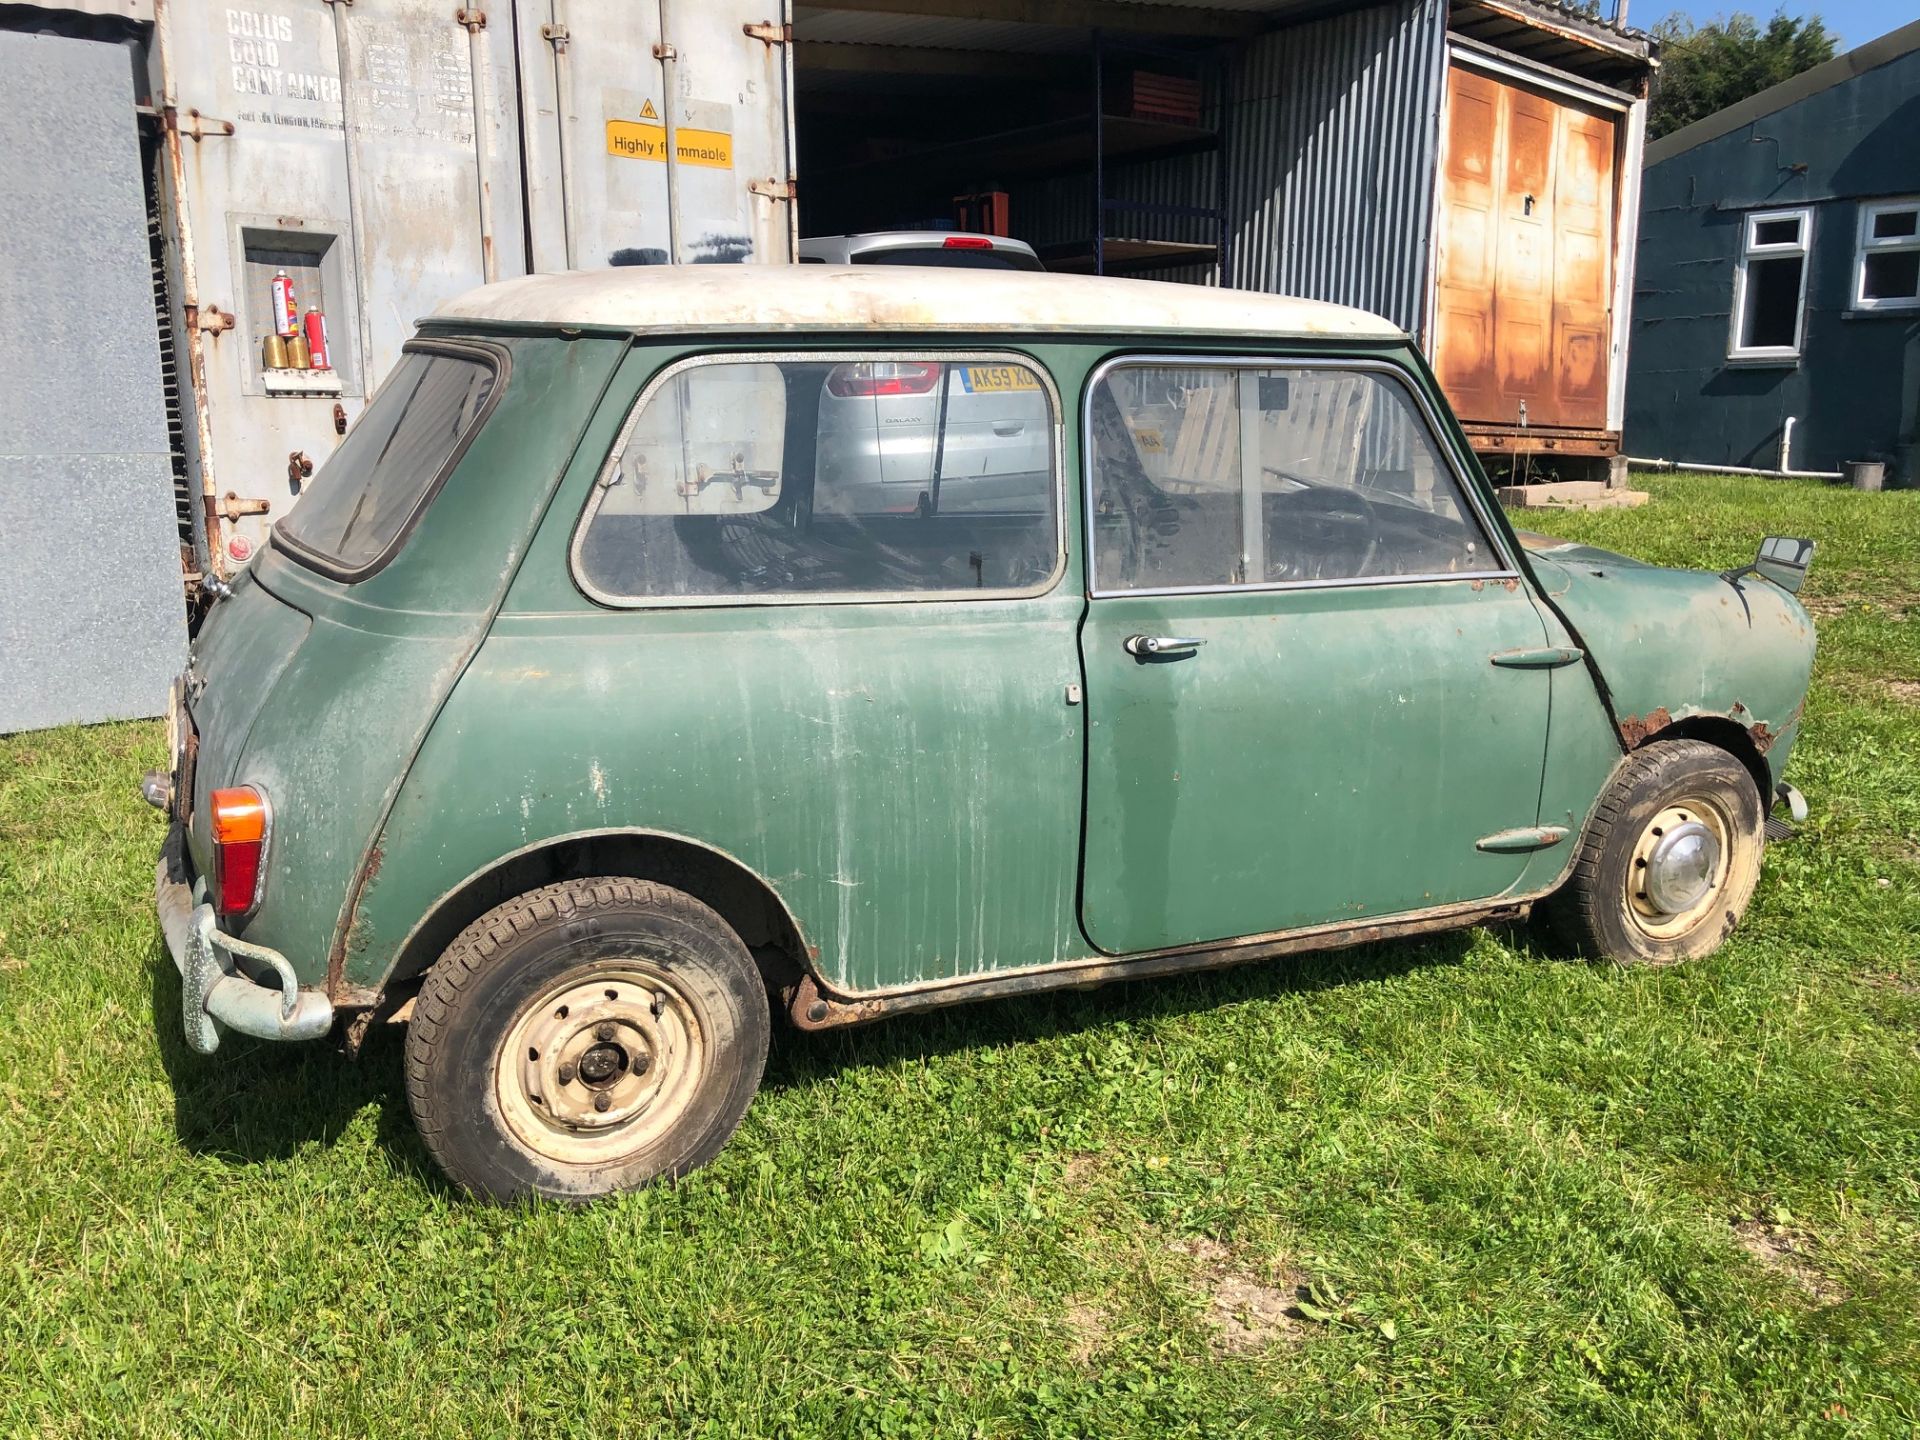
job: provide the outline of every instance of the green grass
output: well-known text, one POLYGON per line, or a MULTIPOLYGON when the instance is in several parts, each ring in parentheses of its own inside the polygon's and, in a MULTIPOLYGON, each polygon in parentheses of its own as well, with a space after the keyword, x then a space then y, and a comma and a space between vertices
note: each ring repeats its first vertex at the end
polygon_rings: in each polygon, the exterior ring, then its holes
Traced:
POLYGON ((1793 774, 1815 807, 1802 838, 1773 850, 1751 920, 1717 957, 1670 972, 1627 972, 1557 960, 1526 930, 1466 934, 1074 996, 985 1005, 825 1038, 778 1037, 764 1092, 719 1162, 686 1182, 585 1209, 488 1210, 448 1192, 411 1135, 391 1033, 351 1065, 325 1048, 226 1043, 212 1060, 187 1053, 149 899, 158 822, 132 795, 162 744, 151 723, 0 738, 0 1426, 6 1435, 1171 1435, 1912 1436, 1920 1426, 1920 562, 1920 494, 1855 495, 1814 484, 1654 478, 1645 510, 1528 521, 1662 561, 1728 567, 1765 531, 1814 535, 1822 660, 1793 774), (1316 1320, 1273 1317, 1305 1285, 1316 1320))

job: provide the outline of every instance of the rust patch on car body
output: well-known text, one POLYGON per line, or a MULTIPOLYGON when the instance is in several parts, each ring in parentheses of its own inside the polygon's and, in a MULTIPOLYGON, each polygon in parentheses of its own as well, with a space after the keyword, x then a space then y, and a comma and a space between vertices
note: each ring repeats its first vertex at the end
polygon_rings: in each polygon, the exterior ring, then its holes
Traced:
POLYGON ((1620 735, 1629 750, 1637 748, 1651 736, 1673 725, 1673 716, 1666 707, 1656 707, 1644 716, 1628 715, 1620 719, 1617 726, 1620 735))
POLYGON ((1338 949, 1495 921, 1525 918, 1535 896, 1442 906, 1370 922, 1351 921, 1253 937, 1233 943, 1185 947, 1120 958, 1094 957, 1009 973, 992 973, 926 986, 855 996, 837 996, 811 972, 781 992, 793 1025, 806 1032, 866 1024, 894 1015, 958 1002, 1010 997, 1060 989, 1088 989, 1113 982, 1219 968, 1300 953, 1338 949))

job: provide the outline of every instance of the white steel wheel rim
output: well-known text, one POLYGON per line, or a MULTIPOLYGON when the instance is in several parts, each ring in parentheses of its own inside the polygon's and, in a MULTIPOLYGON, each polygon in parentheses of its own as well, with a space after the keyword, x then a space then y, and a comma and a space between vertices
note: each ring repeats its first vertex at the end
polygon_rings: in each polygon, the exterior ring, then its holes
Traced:
POLYGON ((573 1165, 599 1165, 619 1161, 655 1143, 688 1111, 707 1069, 710 1046, 699 1008, 676 979, 651 967, 628 960, 550 986, 518 1013, 494 1059, 494 1097, 508 1130, 523 1147, 548 1160, 573 1165))
POLYGON ((1726 888, 1734 856, 1734 825, 1720 805, 1704 796, 1686 796, 1665 805, 1649 820, 1635 843, 1625 882, 1627 916, 1652 940, 1669 940, 1688 934, 1716 909, 1726 888))

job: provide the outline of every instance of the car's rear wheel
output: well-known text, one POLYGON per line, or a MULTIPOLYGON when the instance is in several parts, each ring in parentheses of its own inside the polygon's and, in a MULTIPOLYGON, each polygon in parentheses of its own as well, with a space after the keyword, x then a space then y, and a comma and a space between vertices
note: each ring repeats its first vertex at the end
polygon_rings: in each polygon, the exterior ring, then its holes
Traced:
POLYGON ((1547 918, 1561 937, 1584 953, 1634 964, 1668 964, 1704 955, 1719 947, 1738 923, 1757 883, 1764 844, 1764 810, 1753 778, 1734 756, 1703 741, 1654 741, 1629 757, 1588 823, 1568 883, 1546 905, 1547 918))
POLYGON ((741 940, 712 910, 681 891, 617 876, 552 884, 503 904, 469 925, 433 966, 416 1004, 407 1043, 407 1098, 426 1147, 451 1177, 474 1193, 497 1200, 532 1195, 579 1200, 686 1173, 714 1156, 736 1128, 757 1088, 767 1053, 770 1019, 764 984, 741 940))

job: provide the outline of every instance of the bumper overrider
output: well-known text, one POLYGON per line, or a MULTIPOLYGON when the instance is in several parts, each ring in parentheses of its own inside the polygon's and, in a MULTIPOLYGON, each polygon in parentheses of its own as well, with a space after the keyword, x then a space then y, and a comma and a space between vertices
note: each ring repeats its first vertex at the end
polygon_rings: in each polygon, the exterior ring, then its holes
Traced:
POLYGON ((331 1000, 321 991, 301 988, 290 964, 280 952, 242 941, 219 931, 212 905, 205 900, 205 882, 190 876, 185 860, 184 830, 176 821, 171 827, 156 869, 156 909, 169 951, 182 977, 182 1006, 186 1039, 195 1051, 210 1055, 218 1046, 222 1027, 261 1039, 291 1041, 321 1038, 331 1029, 334 1013, 331 1000))

